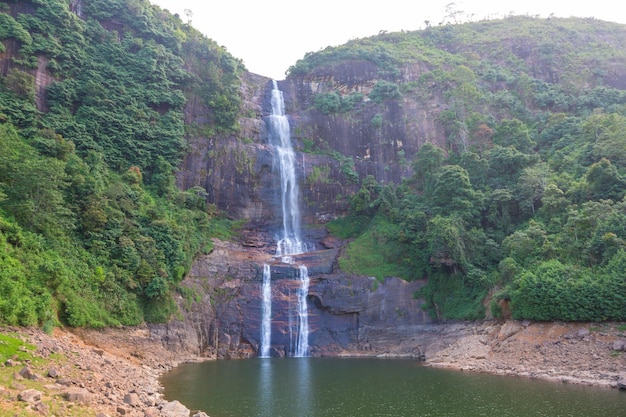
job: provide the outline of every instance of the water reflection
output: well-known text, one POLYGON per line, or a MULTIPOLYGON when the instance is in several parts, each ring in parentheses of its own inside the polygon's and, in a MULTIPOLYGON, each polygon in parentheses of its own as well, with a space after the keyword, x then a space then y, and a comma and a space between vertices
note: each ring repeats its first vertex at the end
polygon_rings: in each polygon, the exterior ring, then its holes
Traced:
POLYGON ((294 360, 296 365, 298 378, 297 383, 297 396, 294 398, 298 398, 300 411, 302 416, 311 416, 316 415, 312 406, 312 394, 314 390, 311 372, 311 361, 304 358, 299 358, 294 360))
POLYGON ((274 393, 273 389, 274 387, 272 367, 271 359, 265 358, 258 361, 259 365, 257 395, 258 400, 257 407, 261 415, 270 416, 274 415, 272 404, 274 393))
POLYGON ((422 367, 415 361, 403 360, 305 358, 267 359, 222 361, 182 365, 163 377, 164 397, 170 400, 177 399, 191 409, 204 411, 212 417, 274 417, 313 416, 317 417, 444 416, 497 416, 501 417, 548 416, 623 416, 626 392, 519 378, 450 371, 422 367))

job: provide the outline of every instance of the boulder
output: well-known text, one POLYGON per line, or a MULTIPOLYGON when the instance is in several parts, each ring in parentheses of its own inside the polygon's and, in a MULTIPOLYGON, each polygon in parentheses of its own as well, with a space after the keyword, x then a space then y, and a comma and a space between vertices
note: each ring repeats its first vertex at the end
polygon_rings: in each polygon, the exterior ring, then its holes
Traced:
POLYGON ((16 366, 20 364, 19 362, 13 360, 13 359, 9 359, 3 364, 7 367, 11 367, 16 366))
POLYGON ((612 346, 612 350, 620 352, 622 351, 626 351, 626 339, 621 339, 614 341, 612 346))
POLYGON ((155 407, 150 407, 144 410, 144 417, 160 417, 160 411, 155 407))
POLYGON ((131 393, 127 393, 124 397, 124 403, 129 405, 133 407, 138 407, 143 404, 142 403, 138 394, 133 392, 131 393))
POLYGON ((509 320, 505 322, 501 328, 497 338, 499 341, 503 341, 514 335, 522 330, 523 324, 516 321, 509 320))
POLYGON ((178 401, 174 400, 175 401, 165 403, 161 409, 161 417, 190 417, 190 410, 178 401))
POLYGON ((21 391, 18 395, 18 400, 30 403, 34 403, 39 401, 41 400, 42 392, 39 391, 34 389, 26 389, 28 390, 21 391))
POLYGON ((89 403, 91 398, 91 395, 87 389, 83 388, 71 388, 62 393, 65 399, 70 402, 89 403))
POLYGON ((36 379, 36 377, 35 375, 32 371, 29 366, 24 366, 19 372, 19 374, 22 378, 27 379, 36 379))
POLYGON ((38 401, 31 407, 40 414, 46 416, 44 415, 48 415, 50 410, 48 405, 42 401, 38 401))

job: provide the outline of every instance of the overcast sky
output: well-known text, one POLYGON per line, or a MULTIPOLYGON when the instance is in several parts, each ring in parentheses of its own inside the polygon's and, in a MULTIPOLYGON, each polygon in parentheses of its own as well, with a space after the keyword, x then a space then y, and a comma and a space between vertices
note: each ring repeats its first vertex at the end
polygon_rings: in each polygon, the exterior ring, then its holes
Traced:
POLYGON ((317 51, 326 47, 340 45, 352 39, 377 35, 381 30, 392 31, 423 29, 426 21, 435 26, 453 11, 457 12, 459 21, 479 20, 483 18, 496 18, 510 14, 546 17, 553 15, 559 17, 593 17, 597 19, 626 23, 626 6, 619 0, 462 0, 454 2, 447 0, 383 0, 372 3, 361 0, 264 0, 149 0, 154 4, 180 15, 183 22, 188 20, 186 10, 192 11, 191 25, 224 47, 234 56, 242 60, 249 71, 280 80, 285 78, 285 71, 306 53, 317 51))

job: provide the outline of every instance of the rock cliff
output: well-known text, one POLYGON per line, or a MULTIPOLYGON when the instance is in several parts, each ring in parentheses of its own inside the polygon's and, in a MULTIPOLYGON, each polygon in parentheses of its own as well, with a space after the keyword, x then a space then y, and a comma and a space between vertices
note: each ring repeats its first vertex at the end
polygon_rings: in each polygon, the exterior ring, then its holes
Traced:
MULTIPOLYGON (((345 213, 349 195, 357 191, 362 178, 371 174, 381 183, 400 181, 411 172, 407 163, 425 141, 436 142, 442 133, 433 114, 437 106, 436 101, 390 100, 377 104, 364 102, 358 112, 326 114, 314 107, 315 94, 331 91, 368 95, 378 80, 376 69, 368 62, 351 62, 326 71, 280 81, 296 153, 296 167, 300 191, 304 239, 313 247, 313 251, 296 257, 296 264, 307 265, 311 279, 308 296, 311 355, 374 354, 387 352, 432 322, 414 295, 423 282, 408 283, 391 277, 380 283, 373 278, 343 274, 335 267, 342 243, 324 244, 324 223, 345 213), (380 124, 371 123, 376 116, 384 118, 380 124)), ((247 73, 241 86, 245 109, 240 120, 241 134, 208 138, 189 134, 189 151, 179 171, 178 185, 184 189, 199 186, 207 191, 208 201, 235 219, 247 219, 240 244, 215 241, 215 251, 197 259, 185 284, 202 299, 186 303, 186 321, 172 323, 157 330, 169 344, 182 344, 206 354, 222 357, 254 357, 259 347, 261 328, 261 288, 263 263, 271 264, 273 309, 272 330, 272 356, 284 356, 292 353, 294 338, 290 325, 296 319, 297 268, 272 257, 280 224, 279 172, 273 160, 273 149, 268 143, 267 117, 270 113, 271 79, 247 73)), ((201 122, 205 109, 192 99, 187 106, 186 122, 191 125, 201 122)), ((418 76, 419 68, 407 67, 404 75, 409 78, 418 76)))
MULTIPOLYGON (((366 98, 379 80, 374 64, 363 62, 350 62, 302 76, 294 76, 278 83, 283 92, 294 144, 301 191, 303 218, 304 224, 319 224, 346 212, 347 197, 359 189, 359 180, 370 174, 380 183, 399 182, 410 173, 409 162, 424 142, 438 143, 444 147, 445 135, 437 117, 441 109, 441 100, 435 97, 424 100, 404 95, 402 99, 374 103, 366 98), (358 93, 365 97, 358 111, 326 114, 314 108, 315 94, 339 91, 343 94, 358 93)), ((267 129, 265 120, 269 112, 270 79, 247 72, 241 90, 244 99, 244 116, 240 120, 241 134, 227 137, 204 137, 197 135, 188 135, 189 150, 178 175, 178 185, 185 189, 195 186, 204 187, 208 193, 208 200, 233 218, 249 220, 251 226, 267 228, 276 224, 277 186, 276 168, 272 162, 272 150, 267 143, 267 129)), ((186 109, 186 123, 201 122, 204 109, 192 99, 186 109)), ((404 82, 415 81, 421 73, 419 66, 407 65, 403 72, 404 82)))
MULTIPOLYGON (((391 353, 404 341, 414 339, 416 335, 432 325, 429 315, 420 308, 422 301, 413 297, 423 282, 408 283, 398 278, 387 278, 382 284, 370 277, 350 275, 336 272, 333 266, 339 249, 326 249, 294 256, 294 264, 287 264, 259 249, 252 249, 239 244, 215 240, 213 252, 198 259, 184 285, 197 295, 195 299, 179 299, 186 319, 152 327, 153 333, 160 336, 164 343, 174 350, 197 352, 206 355, 227 358, 256 356, 260 344, 262 297, 261 292, 263 263, 269 263, 272 273, 272 356, 286 356, 293 352, 294 337, 292 323, 297 320, 296 293, 300 286, 295 265, 307 265, 311 278, 307 300, 309 317, 311 356, 354 354, 373 355, 391 353)), ((423 353, 416 347, 410 354, 419 358, 423 353)))

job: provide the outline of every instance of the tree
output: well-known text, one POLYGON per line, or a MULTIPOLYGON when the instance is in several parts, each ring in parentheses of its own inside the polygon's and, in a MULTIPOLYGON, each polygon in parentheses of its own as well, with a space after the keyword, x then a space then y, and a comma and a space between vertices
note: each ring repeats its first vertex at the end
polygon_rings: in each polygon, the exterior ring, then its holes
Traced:
POLYGON ((554 256, 554 249, 548 235, 541 225, 532 219, 525 230, 518 230, 506 237, 502 243, 503 256, 512 258, 518 264, 526 267, 554 256))
POLYGON ((419 191, 424 191, 429 186, 436 171, 443 163, 445 155, 443 150, 429 142, 427 142, 420 147, 413 164, 413 170, 414 172, 411 180, 416 186, 419 191))
POLYGON ((626 194, 626 179, 622 177, 615 166, 607 158, 603 158, 599 161, 591 165, 588 170, 585 177, 587 184, 590 198, 594 200, 608 199, 619 200, 626 194))
POLYGON ((497 145, 486 153, 486 157, 489 161, 489 171, 488 169, 489 185, 493 188, 508 188, 513 189, 517 181, 519 176, 524 168, 530 165, 538 159, 537 157, 525 154, 511 146, 507 147, 497 145))
POLYGON ((511 190, 505 189, 496 189, 486 194, 485 202, 486 200, 486 219, 495 229, 494 235, 500 240, 514 231, 517 218, 518 207, 511 190))
POLYGON ((463 239, 464 230, 460 219, 453 217, 445 217, 437 215, 428 222, 427 229, 427 236, 429 259, 429 263, 433 268, 455 273, 467 271, 468 263, 466 252, 465 243, 463 239))
POLYGON ((596 159, 603 158, 610 160, 613 164, 617 164, 621 168, 626 168, 626 116, 614 113, 607 114, 599 112, 596 112, 585 121, 582 128, 583 134, 588 142, 593 145, 593 154, 596 159))
POLYGON ((376 213, 377 205, 375 204, 381 190, 381 187, 372 175, 367 175, 363 180, 359 191, 350 198, 350 202, 353 212, 359 215, 366 215, 370 216, 376 213))
POLYGON ((494 143, 504 147, 513 146, 519 151, 525 153, 529 152, 535 144, 531 138, 529 130, 525 123, 517 119, 511 119, 509 120, 503 120, 496 129, 493 139, 494 143))
POLYGON ((455 215, 466 221, 476 220, 481 203, 480 199, 480 195, 473 190, 467 171, 458 165, 447 165, 440 168, 436 175, 436 178, 432 188, 432 193, 429 194, 429 204, 432 208, 435 214, 448 215, 455 215))
POLYGON ((550 172, 548 165, 544 163, 540 163, 524 169, 518 180, 517 189, 517 193, 520 209, 524 212, 534 215, 540 204, 545 190, 546 189, 550 172))

